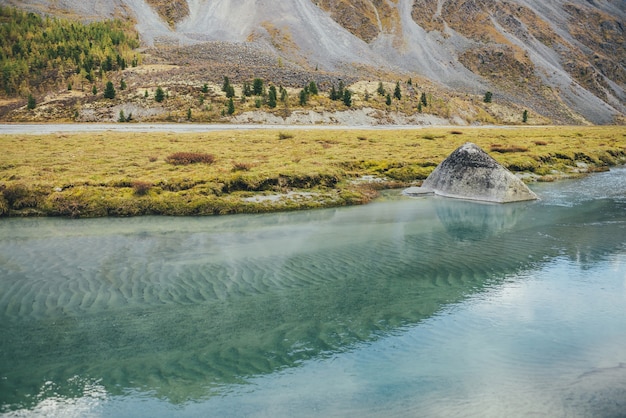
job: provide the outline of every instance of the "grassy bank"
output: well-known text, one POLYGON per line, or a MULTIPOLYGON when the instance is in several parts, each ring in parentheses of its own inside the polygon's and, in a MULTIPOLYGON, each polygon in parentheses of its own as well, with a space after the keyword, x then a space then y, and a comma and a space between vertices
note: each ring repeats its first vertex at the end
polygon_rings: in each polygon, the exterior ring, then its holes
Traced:
POLYGON ((538 127, 517 129, 443 128, 404 130, 342 130, 338 129, 278 131, 254 130, 183 134, 165 133, 127 133, 111 132, 59 135, 0 135, 0 216, 45 215, 79 217, 144 215, 149 214, 198 215, 265 212, 367 203, 380 188, 405 186, 422 180, 455 148, 467 141, 475 142, 513 172, 525 172, 527 181, 548 181, 589 171, 606 170, 609 166, 626 162, 626 130, 622 127, 538 127))

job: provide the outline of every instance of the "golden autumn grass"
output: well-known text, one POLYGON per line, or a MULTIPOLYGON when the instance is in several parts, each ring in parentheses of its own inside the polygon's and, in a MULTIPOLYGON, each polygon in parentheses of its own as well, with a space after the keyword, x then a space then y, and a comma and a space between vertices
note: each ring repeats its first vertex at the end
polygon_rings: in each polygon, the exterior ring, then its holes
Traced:
POLYGON ((587 171, 595 171, 626 162, 626 129, 622 127, 528 127, 524 128, 449 128, 387 130, 300 129, 286 130, 239 130, 203 133, 133 133, 111 132, 43 135, 0 135, 0 214, 6 216, 24 215, 97 216, 127 216, 151 214, 196 215, 263 212, 365 203, 373 197, 378 187, 402 187, 422 180, 452 151, 464 142, 474 142, 512 171, 529 173, 526 178, 546 181, 587 171), (182 153, 196 154, 206 159, 196 163, 172 164, 172 156, 182 153), (356 180, 370 175, 385 181, 372 183, 356 180))

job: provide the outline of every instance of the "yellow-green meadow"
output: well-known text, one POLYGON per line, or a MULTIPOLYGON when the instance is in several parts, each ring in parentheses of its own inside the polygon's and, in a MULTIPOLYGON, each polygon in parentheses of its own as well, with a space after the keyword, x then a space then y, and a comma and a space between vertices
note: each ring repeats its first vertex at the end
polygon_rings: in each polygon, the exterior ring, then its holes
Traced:
POLYGON ((626 162, 626 128, 620 126, 576 127, 548 127, 480 128, 352 129, 328 128, 277 130, 231 130, 200 133, 147 133, 113 132, 31 135, 0 135, 0 214, 4 216, 40 215, 82 217, 161 214, 168 215, 199 215, 260 212, 311 208, 365 203, 372 199, 380 188, 402 187, 422 181, 453 149, 466 142, 474 142, 512 171, 525 173, 525 181, 549 181, 590 171, 605 170, 610 166, 626 162))

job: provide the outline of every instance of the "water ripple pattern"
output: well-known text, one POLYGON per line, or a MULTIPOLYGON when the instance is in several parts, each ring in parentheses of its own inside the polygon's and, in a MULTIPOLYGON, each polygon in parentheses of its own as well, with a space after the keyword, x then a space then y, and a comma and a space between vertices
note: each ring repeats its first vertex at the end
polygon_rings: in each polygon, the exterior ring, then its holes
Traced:
MULTIPOLYGON (((505 393, 498 395, 528 412, 528 399, 536 399, 539 412, 568 412, 555 400, 576 397, 583 417, 609 389, 593 398, 587 388, 623 378, 619 349, 600 355, 596 346, 581 350, 581 342, 601 336, 612 347, 626 346, 606 325, 608 316, 617 318, 612 329, 620 331, 626 282, 624 255, 626 251, 626 172, 623 168, 571 182, 535 186, 541 201, 499 205, 437 198, 393 198, 366 206, 291 213, 198 218, 62 219, 4 219, 0 228, 0 412, 34 411, 57 400, 67 407, 114 408, 103 415, 114 416, 124 406, 113 399, 149 399, 152 415, 170 415, 172 405, 183 408, 191 416, 202 414, 192 406, 209 402, 219 416, 308 416, 341 416, 361 414, 452 416, 483 406, 486 417, 509 411, 490 394, 476 389, 493 381, 519 394, 520 402, 505 393), (578 306, 588 293, 606 301, 602 310, 563 317, 564 304, 578 306), (286 382, 291 399, 283 404, 275 392, 266 395, 281 407, 275 410, 260 399, 277 382, 286 382), (547 286, 535 300, 542 309, 525 298, 538 282, 547 286), (553 329, 537 319, 545 316, 564 333, 558 340, 552 338, 553 329), (441 371, 453 366, 463 371, 462 379, 441 371), (499 369, 501 374, 480 378, 481 371, 499 369), (304 379, 327 382, 327 387, 307 384, 304 379), (329 402, 322 405, 314 393, 324 393, 329 402), (598 288, 589 282, 600 277, 607 281, 598 288), (452 399, 442 408, 442 394, 452 399), (567 293, 549 292, 561 285, 567 293), (341 364, 342 371, 333 370, 332 364, 341 364), (605 361, 588 362, 589 356, 605 361), (524 356, 510 356, 512 349, 524 356), (459 389, 453 396, 447 387, 459 389)), ((612 384, 617 395, 623 386, 612 384)))

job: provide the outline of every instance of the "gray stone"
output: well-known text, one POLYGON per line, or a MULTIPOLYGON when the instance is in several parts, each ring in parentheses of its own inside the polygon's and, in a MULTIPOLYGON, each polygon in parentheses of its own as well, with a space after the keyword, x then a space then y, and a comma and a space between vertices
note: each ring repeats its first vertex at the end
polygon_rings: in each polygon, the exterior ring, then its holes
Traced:
POLYGON ((433 190, 423 187, 410 187, 403 190, 402 194, 409 196, 417 197, 418 196, 433 195, 435 194, 433 190))
POLYGON ((435 194, 448 197, 502 203, 532 200, 538 199, 536 194, 529 189, 521 180, 496 161, 478 146, 472 143, 466 143, 449 155, 430 175, 424 182, 422 186, 426 190, 432 190, 435 194))

